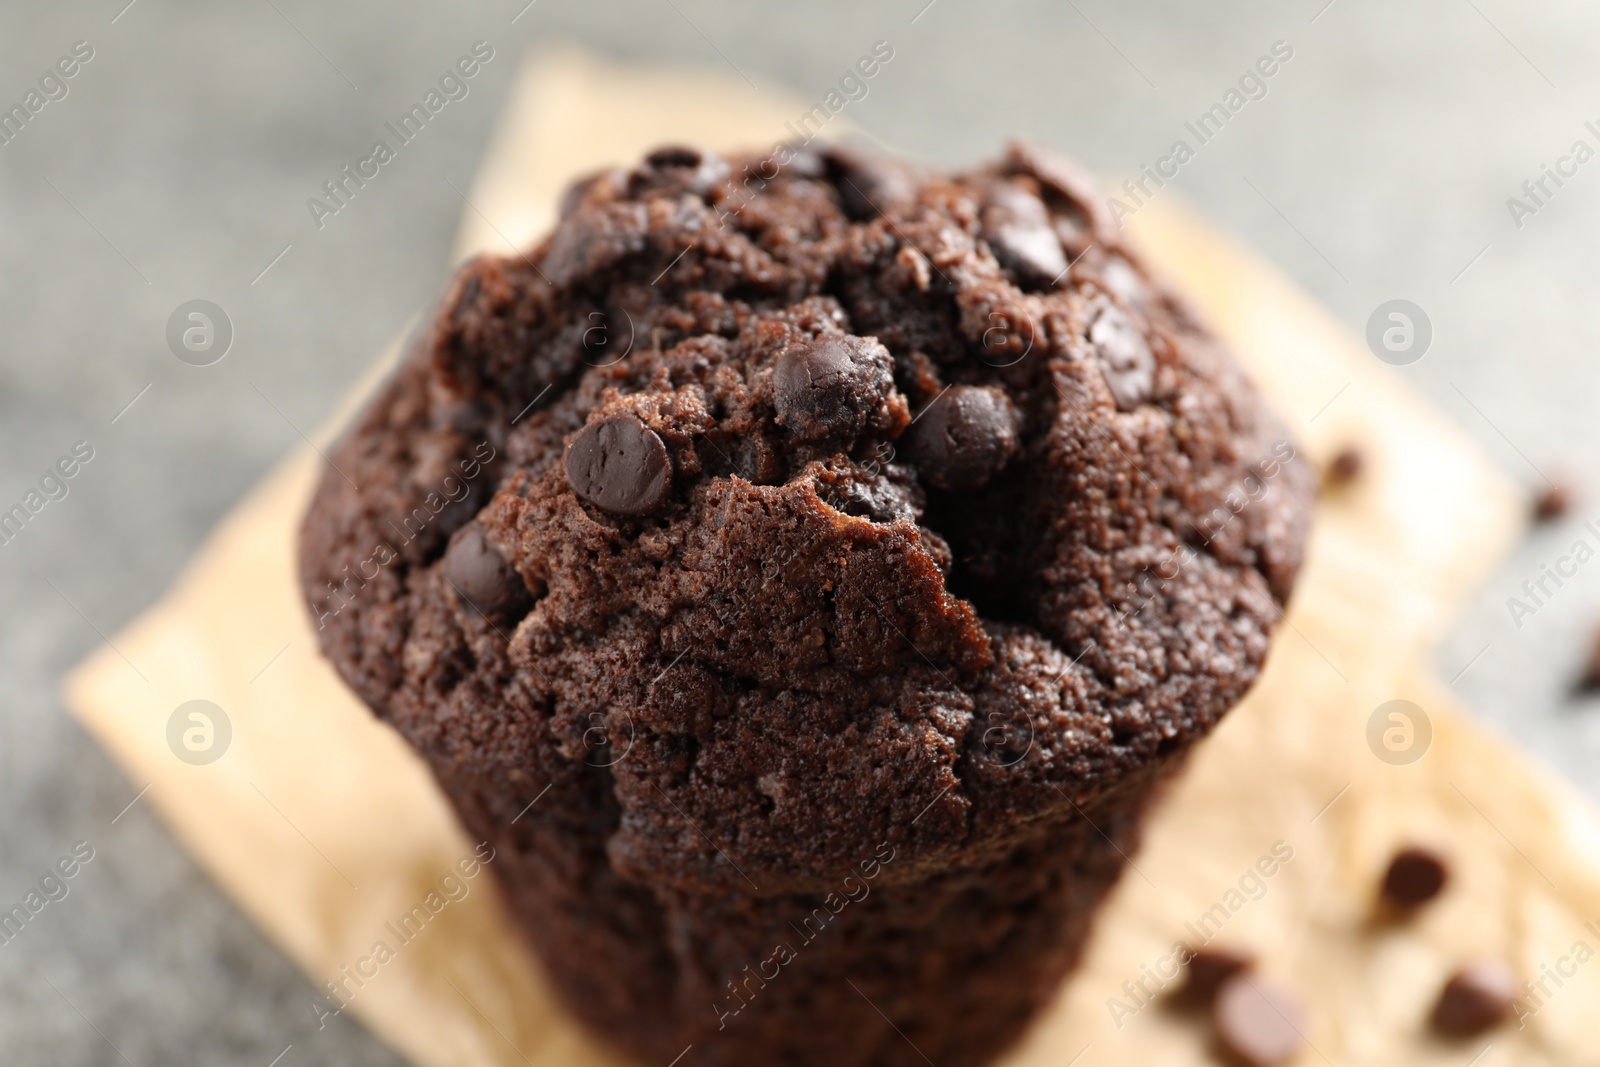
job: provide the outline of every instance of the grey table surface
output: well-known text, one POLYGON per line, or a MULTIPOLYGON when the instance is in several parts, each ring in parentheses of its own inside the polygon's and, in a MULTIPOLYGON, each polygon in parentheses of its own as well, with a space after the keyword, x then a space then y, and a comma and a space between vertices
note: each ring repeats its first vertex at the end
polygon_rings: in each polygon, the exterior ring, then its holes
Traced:
POLYGON ((11 543, 1 546, 0 904, 9 907, 79 840, 96 850, 70 890, 0 951, 0 1049, 15 1064, 396 1064, 394 1055, 352 1021, 315 1030, 311 986, 205 878, 144 804, 131 784, 60 707, 60 675, 162 593, 216 520, 329 410, 389 337, 441 290, 462 199, 521 55, 539 46, 575 42, 615 57, 736 71, 751 94, 781 89, 818 99, 875 40, 891 41, 896 56, 849 112, 866 129, 932 161, 974 161, 1017 133, 1063 148, 1108 174, 1152 164, 1278 40, 1293 48, 1292 58, 1174 180, 1181 192, 1282 267, 1358 335, 1376 306, 1398 296, 1423 306, 1436 333, 1426 358, 1400 371, 1529 487, 1563 476, 1594 489, 1567 523, 1533 533, 1498 570, 1439 653, 1440 672, 1478 716, 1595 794, 1600 708, 1569 694, 1600 615, 1600 567, 1582 569, 1518 627, 1505 600, 1581 535, 1583 519, 1600 514, 1594 289, 1600 280, 1600 161, 1560 164, 1573 175, 1517 220, 1506 202, 1583 141, 1600 148, 1599 7, 1584 0, 1332 0, 1115 0, 770 4, 707 0, 527 1, 67 0, 0 8, 0 104, 9 109, 81 40, 94 54, 0 155, 0 507, 15 504, 76 441, 89 441, 95 456, 11 543), (304 202, 476 40, 491 41, 497 58, 350 209, 316 229, 304 202), (194 297, 223 305, 238 332, 230 354, 202 369, 176 360, 164 340, 169 315, 194 297))

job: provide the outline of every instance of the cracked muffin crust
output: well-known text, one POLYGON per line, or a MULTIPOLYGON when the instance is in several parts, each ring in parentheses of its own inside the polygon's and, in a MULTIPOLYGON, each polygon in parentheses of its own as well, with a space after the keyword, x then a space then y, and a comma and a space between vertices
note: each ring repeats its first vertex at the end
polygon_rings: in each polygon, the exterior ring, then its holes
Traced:
POLYGON ((302 533, 302 582, 327 655, 368 704, 425 755, 468 826, 510 857, 499 873, 550 974, 576 1011, 626 1049, 666 1062, 693 1041, 695 1062, 900 1063, 911 1051, 879 1038, 879 1008, 940 1065, 981 1062, 1012 1037, 1073 961, 1095 903, 1114 880, 1151 790, 1254 682, 1299 565, 1314 478, 1219 342, 1140 264, 1082 175, 1063 159, 1018 143, 997 163, 951 176, 853 150, 797 148, 734 160, 676 147, 574 185, 553 234, 526 254, 468 262, 395 376, 333 453, 302 533), (773 978, 762 967, 777 939, 877 854, 869 904, 827 912, 842 929, 805 941, 773 978))

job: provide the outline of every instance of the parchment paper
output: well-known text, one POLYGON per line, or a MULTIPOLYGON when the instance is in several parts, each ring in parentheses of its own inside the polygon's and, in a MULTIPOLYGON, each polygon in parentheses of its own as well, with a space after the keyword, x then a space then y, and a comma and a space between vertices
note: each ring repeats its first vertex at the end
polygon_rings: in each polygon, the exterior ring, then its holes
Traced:
MULTIPOLYGON (((1600 967, 1573 962, 1576 941, 1600 949, 1600 847, 1591 810, 1571 789, 1462 716, 1423 665, 1461 598, 1518 531, 1525 502, 1469 443, 1283 278, 1184 211, 1169 191, 1132 220, 1153 259, 1195 299, 1294 427, 1310 463, 1356 442, 1368 460, 1360 482, 1324 501, 1300 587, 1260 685, 1202 748, 1151 824, 1145 846, 1104 910, 1084 965, 1009 1065, 1213 1063, 1210 1027, 1158 997, 1173 944, 1203 934, 1261 952, 1263 975, 1300 990, 1312 1015, 1304 1063, 1431 1065, 1495 1065, 1572 1064, 1600 1048, 1600 967), (1462 1045, 1429 1037, 1424 1018, 1453 964, 1470 956, 1502 956, 1546 989, 1526 1023, 1462 1045), (1415 840, 1433 841, 1452 855, 1456 876, 1446 894, 1409 924, 1374 918, 1374 887, 1394 847, 1415 840), (1381 703, 1413 700, 1432 723, 1431 748, 1407 766, 1380 761, 1367 742, 1368 720, 1381 703), (1276 849, 1293 855, 1264 878, 1255 865, 1276 849)), ((319 654, 293 575, 292 541, 322 460, 309 449, 290 457, 225 520, 167 595, 68 678, 65 699, 216 881, 315 983, 343 982, 350 1012, 411 1061, 427 1067, 613 1064, 554 1007, 486 874, 457 866, 474 852, 419 760, 349 694, 319 654), (233 730, 222 758, 197 766, 176 757, 167 732, 175 708, 196 698, 216 703, 233 730), (404 944, 392 924, 421 904, 430 920, 404 944), (381 962, 372 953, 381 939, 394 950, 381 962)), ((669 141, 767 148, 806 104, 760 96, 721 76, 615 66, 564 53, 528 64, 465 209, 460 251, 516 249, 544 229, 567 178, 669 141)))

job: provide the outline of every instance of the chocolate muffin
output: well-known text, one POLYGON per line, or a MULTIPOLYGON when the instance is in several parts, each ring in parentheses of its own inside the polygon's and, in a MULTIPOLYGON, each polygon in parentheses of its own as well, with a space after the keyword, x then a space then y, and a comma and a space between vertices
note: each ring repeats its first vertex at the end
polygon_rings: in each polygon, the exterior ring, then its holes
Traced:
POLYGON ((1123 870, 1152 794, 1256 679, 1299 566, 1315 476, 1221 344, 1140 264, 1093 187, 1068 161, 1018 143, 997 163, 949 176, 852 149, 785 146, 739 159, 673 147, 574 185, 553 233, 525 254, 466 263, 393 377, 333 452, 302 532, 302 583, 326 653, 357 693, 426 758, 470 833, 496 846, 496 872, 554 988, 600 1038, 650 1064, 978 1065, 1014 1041, 1078 958, 1097 906, 1123 870))

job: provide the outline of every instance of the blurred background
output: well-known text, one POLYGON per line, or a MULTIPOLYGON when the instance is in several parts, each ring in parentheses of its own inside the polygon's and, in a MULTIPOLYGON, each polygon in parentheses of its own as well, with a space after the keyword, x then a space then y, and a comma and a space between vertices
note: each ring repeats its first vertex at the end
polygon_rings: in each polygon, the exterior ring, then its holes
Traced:
POLYGON ((1600 704, 1575 693, 1600 623, 1600 567, 1581 572, 1518 628, 1505 603, 1600 514, 1597 317, 1600 150, 1600 70, 1592 61, 1600 7, 1577 0, 1518 5, 1505 0, 1250 0, 1204 5, 1178 0, 818 2, 802 6, 693 0, 575 3, 570 0, 345 0, 67 0, 0 8, 0 109, 46 100, 0 146, 0 511, 15 505, 80 440, 93 457, 0 553, 0 658, 6 710, 0 727, 0 898, 10 905, 77 840, 91 841, 96 857, 72 883, 71 895, 0 951, 0 1046, 11 1063, 276 1063, 361 1065, 399 1063, 353 1021, 336 1020, 309 1045, 311 987, 186 858, 114 765, 61 710, 59 676, 160 595, 220 516, 325 417, 389 339, 441 291, 463 199, 519 61, 541 48, 577 44, 616 59, 724 70, 744 92, 821 97, 874 41, 889 41, 895 54, 848 116, 879 139, 934 162, 970 163, 1017 133, 1065 150, 1104 174, 1128 175, 1155 161, 1280 41, 1293 56, 1168 185, 1276 263, 1359 337, 1379 304, 1405 298, 1425 309, 1435 336, 1425 358, 1399 370, 1533 493, 1556 481, 1579 490, 1571 517, 1532 531, 1478 597, 1438 656, 1438 672, 1482 719, 1599 795, 1600 704), (478 39, 497 57, 357 201, 318 230, 304 203, 478 39), (169 316, 195 298, 222 306, 236 331, 226 359, 202 369, 177 360, 166 342, 169 316))

